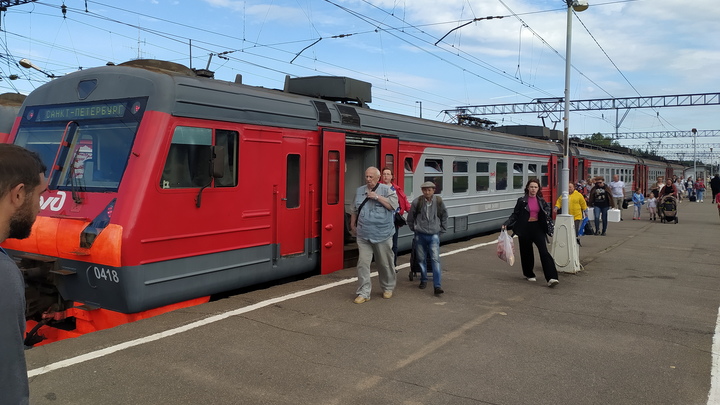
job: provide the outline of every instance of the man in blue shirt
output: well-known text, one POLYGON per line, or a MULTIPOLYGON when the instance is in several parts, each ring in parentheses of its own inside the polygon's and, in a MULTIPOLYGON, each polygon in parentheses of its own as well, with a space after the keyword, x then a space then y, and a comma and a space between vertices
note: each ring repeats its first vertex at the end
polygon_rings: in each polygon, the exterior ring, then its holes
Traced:
MULTIPOLYGON (((25 318, 25 292, 23 276, 14 261, 0 247, 0 325, 0 404, 19 405, 29 404, 29 391, 23 339, 26 325, 25 318)), ((44 175, 46 168, 37 154, 12 144, 0 144, 0 243, 9 238, 23 239, 28 237, 40 209, 40 196, 47 188, 47 182, 44 175)))
POLYGON ((351 211, 351 232, 357 236, 357 241, 359 254, 357 268, 359 283, 355 303, 360 304, 370 300, 371 285, 370 270, 373 254, 378 267, 379 280, 383 293, 383 298, 387 299, 391 298, 396 284, 396 275, 393 263, 392 238, 395 232, 394 213, 398 206, 398 200, 395 191, 389 186, 379 182, 381 174, 377 167, 369 167, 365 173, 366 185, 358 187, 351 211))

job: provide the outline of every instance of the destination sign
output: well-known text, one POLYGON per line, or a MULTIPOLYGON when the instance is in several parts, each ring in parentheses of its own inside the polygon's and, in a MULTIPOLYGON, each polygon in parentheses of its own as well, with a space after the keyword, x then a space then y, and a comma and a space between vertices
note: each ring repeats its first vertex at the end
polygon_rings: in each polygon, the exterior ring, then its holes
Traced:
POLYGON ((81 119, 119 118, 125 116, 126 107, 126 103, 105 103, 93 105, 72 106, 45 108, 38 109, 38 113, 35 122, 60 121, 65 121, 81 119))

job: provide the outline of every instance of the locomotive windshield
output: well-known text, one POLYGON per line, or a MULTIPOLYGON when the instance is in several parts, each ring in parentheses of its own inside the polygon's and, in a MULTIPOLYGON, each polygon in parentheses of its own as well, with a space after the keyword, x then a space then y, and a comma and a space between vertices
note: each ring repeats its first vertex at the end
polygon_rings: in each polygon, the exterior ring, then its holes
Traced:
POLYGON ((128 159, 145 106, 145 99, 129 99, 88 103, 27 107, 26 108, 14 143, 39 153, 48 168, 49 185, 52 189, 75 191, 117 191, 128 159))

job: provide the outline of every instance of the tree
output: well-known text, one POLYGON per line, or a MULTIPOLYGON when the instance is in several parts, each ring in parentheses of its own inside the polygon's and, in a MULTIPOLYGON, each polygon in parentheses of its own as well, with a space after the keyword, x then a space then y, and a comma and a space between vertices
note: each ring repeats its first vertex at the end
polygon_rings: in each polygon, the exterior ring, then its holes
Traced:
POLYGON ((620 143, 611 137, 607 137, 598 132, 599 133, 594 133, 589 137, 584 138, 583 141, 592 144, 599 146, 606 147, 621 147, 620 143))

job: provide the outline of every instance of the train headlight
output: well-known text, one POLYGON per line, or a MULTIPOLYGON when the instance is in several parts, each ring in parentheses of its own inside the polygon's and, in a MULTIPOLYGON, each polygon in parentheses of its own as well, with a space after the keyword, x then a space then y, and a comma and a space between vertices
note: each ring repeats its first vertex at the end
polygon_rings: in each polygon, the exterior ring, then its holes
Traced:
POLYGON ((96 216, 93 220, 83 231, 80 236, 80 247, 88 249, 91 248, 96 238, 109 223, 111 218, 116 199, 113 199, 98 216, 96 216))

